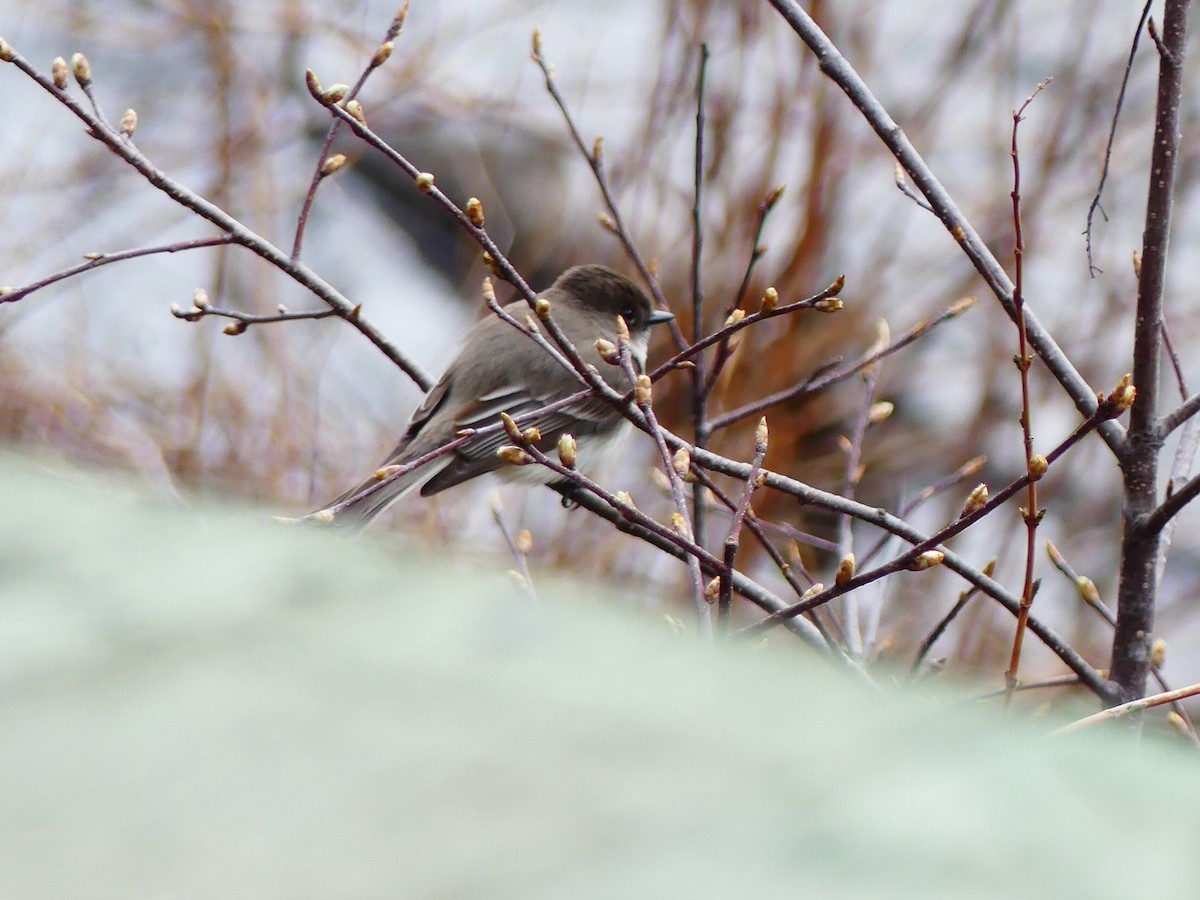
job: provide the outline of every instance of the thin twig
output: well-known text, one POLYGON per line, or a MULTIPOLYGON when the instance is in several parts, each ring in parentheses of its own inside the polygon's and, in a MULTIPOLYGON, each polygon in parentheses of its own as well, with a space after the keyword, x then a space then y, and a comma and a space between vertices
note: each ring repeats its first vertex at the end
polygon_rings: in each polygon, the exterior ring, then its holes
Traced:
MULTIPOLYGON (((761 414, 771 406, 815 393, 851 377, 873 363, 886 357, 906 347, 934 328, 957 317, 968 310, 974 304, 974 298, 966 298, 949 307, 937 316, 921 321, 908 332, 881 349, 871 351, 852 363, 816 378, 812 378, 799 385, 767 396, 730 411, 715 416, 709 421, 713 432, 734 424, 748 417, 761 414)), ((841 279, 832 286, 840 288, 841 279)))
MULTIPOLYGON (((960 594, 955 604, 950 610, 935 626, 922 642, 910 668, 906 681, 910 681, 916 674, 935 643, 945 632, 954 619, 964 610, 968 603, 978 592, 978 588, 973 586, 960 594)), ((986 574, 990 575, 989 567, 994 570, 994 559, 981 570, 986 574)))
POLYGON ((1025 629, 1033 599, 1037 528, 1045 512, 1040 508, 1037 486, 1046 466, 1045 459, 1034 455, 1030 372, 1033 362, 1029 349, 1023 282, 1025 244, 1021 212, 1021 173, 1018 146, 1018 129, 1027 108, 1050 82, 1048 78, 1038 84, 1019 109, 1013 112, 1010 153, 1013 167, 1012 210, 1014 234, 1014 285, 1012 295, 1018 334, 1018 354, 1015 360, 1020 375, 1021 397, 1021 424, 1025 461, 1030 478, 1027 488, 1027 505, 1022 511, 1022 518, 1026 527, 1026 551, 1021 606, 1017 619, 1008 669, 1005 674, 1006 706, 1016 685, 1025 629))
POLYGON ((85 262, 61 271, 24 286, 0 292, 0 303, 16 302, 48 286, 110 264, 140 257, 165 253, 173 253, 190 250, 226 245, 238 241, 234 235, 226 233, 217 236, 181 241, 169 244, 104 253, 90 253, 85 256, 85 262))
MULTIPOLYGON (((305 231, 318 188, 328 174, 326 163, 333 143, 343 124, 340 120, 333 120, 328 129, 320 151, 312 178, 298 217, 291 258, 295 260, 300 260, 305 231)), ((392 51, 393 43, 402 31, 409 8, 407 0, 391 21, 384 39, 374 52, 371 59, 355 83, 344 96, 344 103, 355 99, 372 73, 386 62, 392 51)))
MULTIPOLYGON (((785 187, 781 185, 771 192, 757 207, 757 218, 754 230, 749 257, 738 289, 733 302, 727 308, 724 314, 727 321, 736 309, 742 309, 755 267, 766 251, 760 244, 767 218, 782 196, 785 187)), ((729 339, 727 335, 719 343, 704 388, 705 395, 709 397, 714 389, 725 364, 731 356, 729 339)))
MULTIPOLYGON (((629 233, 607 179, 604 165, 601 139, 597 138, 590 151, 587 146, 553 77, 553 66, 543 57, 540 32, 534 31, 531 58, 543 73, 547 91, 561 112, 572 140, 592 171, 610 219, 610 231, 617 236, 625 251, 646 284, 657 306, 667 311, 670 307, 656 278, 645 261, 629 233)), ((681 349, 687 346, 687 342, 677 321, 667 323, 677 347, 681 349)))

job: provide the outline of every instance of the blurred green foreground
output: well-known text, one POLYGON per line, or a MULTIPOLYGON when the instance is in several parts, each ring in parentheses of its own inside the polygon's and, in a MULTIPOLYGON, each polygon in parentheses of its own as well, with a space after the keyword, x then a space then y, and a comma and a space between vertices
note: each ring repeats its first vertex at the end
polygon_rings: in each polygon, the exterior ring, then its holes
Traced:
MULTIPOLYGON (((1008 732, 955 704, 874 695, 814 661, 756 654, 742 647, 710 652, 561 584, 539 582, 543 607, 536 609, 497 572, 478 574, 447 559, 390 559, 372 545, 274 525, 267 515, 218 508, 174 509, 105 480, 51 472, 9 457, 0 467, 0 898, 457 898, 1194 897, 1200 895, 1200 759, 1146 742, 1136 747, 1109 733, 1050 740, 1016 725, 1008 732)), ((598 524, 597 540, 626 540, 598 524)))

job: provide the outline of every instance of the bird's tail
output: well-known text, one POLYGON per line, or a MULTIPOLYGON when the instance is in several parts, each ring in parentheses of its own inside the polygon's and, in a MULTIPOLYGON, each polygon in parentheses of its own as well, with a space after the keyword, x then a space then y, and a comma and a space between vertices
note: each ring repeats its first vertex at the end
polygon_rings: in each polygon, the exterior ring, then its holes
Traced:
POLYGON ((352 534, 361 531, 393 503, 422 486, 443 468, 447 461, 414 466, 393 464, 388 462, 369 477, 322 508, 302 517, 279 519, 286 524, 315 524, 343 529, 352 534))

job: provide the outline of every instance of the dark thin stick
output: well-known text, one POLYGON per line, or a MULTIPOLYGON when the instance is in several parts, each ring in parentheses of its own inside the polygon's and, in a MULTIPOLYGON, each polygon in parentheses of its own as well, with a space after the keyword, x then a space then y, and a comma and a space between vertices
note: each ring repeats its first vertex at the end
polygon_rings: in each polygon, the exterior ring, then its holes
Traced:
MULTIPOLYGON (((701 43, 697 80, 697 97, 696 101, 692 222, 691 286, 693 323, 692 330, 693 345, 701 340, 705 331, 703 310, 704 298, 702 279, 703 227, 702 210, 704 175, 705 97, 706 78, 709 55, 708 44, 701 43)), ((704 357, 700 353, 691 357, 694 364, 691 371, 691 407, 694 441, 698 447, 707 447, 710 433, 707 422, 707 395, 704 357)), ((706 546, 706 507, 704 501, 703 486, 695 482, 692 491, 692 526, 696 543, 706 546)))
POLYGON ((1101 198, 1109 172, 1117 127, 1142 30, 1148 17, 1153 0, 1147 0, 1142 12, 1132 40, 1110 126, 1099 182, 1089 208, 1086 221, 1085 240, 1089 273, 1093 277, 1102 271, 1093 264, 1092 236, 1094 215, 1098 211, 1104 215, 1101 205, 1101 198))
MULTIPOLYGON (((916 674, 935 643, 945 632, 956 617, 964 610, 968 603, 978 592, 978 588, 973 586, 967 590, 961 593, 953 607, 935 626, 922 642, 910 668, 906 681, 910 681, 916 674)), ((990 574, 985 565, 984 572, 990 574)), ((1070 676, 1077 680, 1077 676, 1070 676)))

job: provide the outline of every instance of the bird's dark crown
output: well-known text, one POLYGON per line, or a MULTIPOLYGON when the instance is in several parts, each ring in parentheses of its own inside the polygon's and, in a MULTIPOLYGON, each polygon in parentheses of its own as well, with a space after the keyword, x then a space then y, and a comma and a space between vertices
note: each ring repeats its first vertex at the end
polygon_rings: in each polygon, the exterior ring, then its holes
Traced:
POLYGON ((584 264, 567 269, 554 283, 551 289, 574 295, 581 305, 603 312, 622 316, 631 330, 646 328, 651 324, 651 304, 642 290, 624 276, 612 269, 598 264, 584 264))

